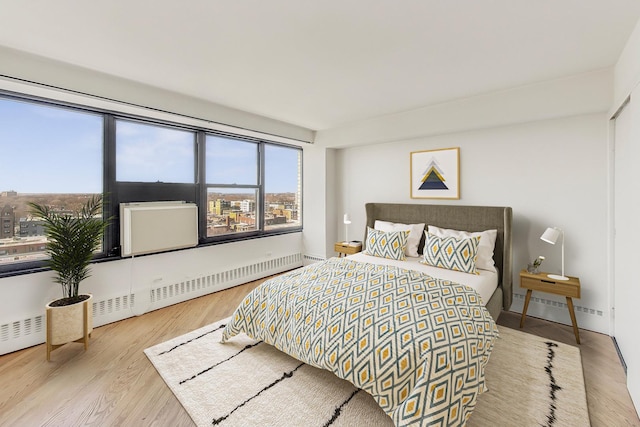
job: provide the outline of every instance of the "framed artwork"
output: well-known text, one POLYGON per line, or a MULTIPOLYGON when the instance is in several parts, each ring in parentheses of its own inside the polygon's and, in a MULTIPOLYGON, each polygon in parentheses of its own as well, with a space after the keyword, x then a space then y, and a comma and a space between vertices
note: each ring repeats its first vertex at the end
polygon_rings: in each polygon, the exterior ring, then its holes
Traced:
POLYGON ((460 199, 459 147, 453 148, 411 152, 410 157, 411 198, 456 199, 460 199))

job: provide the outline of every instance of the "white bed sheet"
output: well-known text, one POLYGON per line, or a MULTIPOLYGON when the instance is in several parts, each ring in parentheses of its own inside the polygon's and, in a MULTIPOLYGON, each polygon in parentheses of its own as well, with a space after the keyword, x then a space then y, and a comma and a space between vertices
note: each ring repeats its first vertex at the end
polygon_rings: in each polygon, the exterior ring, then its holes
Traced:
POLYGON ((478 292, 485 306, 497 287, 498 281, 498 273, 485 270, 478 270, 479 274, 477 275, 440 268, 427 265, 420 263, 421 257, 407 257, 405 261, 395 260, 371 256, 361 252, 353 255, 349 255, 348 258, 359 262, 396 266, 401 268, 419 271, 427 274, 433 277, 452 281, 470 286, 478 292))

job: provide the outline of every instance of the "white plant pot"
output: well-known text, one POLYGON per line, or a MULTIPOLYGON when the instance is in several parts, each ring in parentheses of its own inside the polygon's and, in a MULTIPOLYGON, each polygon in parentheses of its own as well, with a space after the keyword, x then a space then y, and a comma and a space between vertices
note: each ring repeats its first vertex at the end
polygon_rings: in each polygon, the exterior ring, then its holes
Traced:
POLYGON ((54 300, 46 305, 46 334, 47 360, 50 361, 50 353, 57 348, 69 342, 84 342, 85 352, 88 348, 88 341, 92 332, 92 295, 87 294, 88 298, 83 301, 74 304, 63 306, 51 306, 54 300))

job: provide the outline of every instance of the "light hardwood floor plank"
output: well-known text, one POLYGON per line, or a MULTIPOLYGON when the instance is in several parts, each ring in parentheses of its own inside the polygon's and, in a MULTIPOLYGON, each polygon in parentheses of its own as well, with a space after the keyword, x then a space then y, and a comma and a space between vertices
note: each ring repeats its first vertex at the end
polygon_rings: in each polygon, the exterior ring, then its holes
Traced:
MULTIPOLYGON (((77 426, 81 425, 156 426, 193 426, 192 421, 143 353, 144 349, 229 316, 247 293, 264 281, 260 280, 94 329, 88 352, 84 352, 82 344, 69 344, 53 352, 51 362, 47 362, 44 344, 9 354, 0 357, 0 426, 77 426)), ((582 343, 581 348, 590 414, 593 426, 640 426, 639 421, 626 388, 624 374, 610 337, 580 329, 582 343)), ((523 331, 576 346, 571 327, 528 317, 523 331)), ((502 312, 498 324, 519 330, 519 313, 502 312)))

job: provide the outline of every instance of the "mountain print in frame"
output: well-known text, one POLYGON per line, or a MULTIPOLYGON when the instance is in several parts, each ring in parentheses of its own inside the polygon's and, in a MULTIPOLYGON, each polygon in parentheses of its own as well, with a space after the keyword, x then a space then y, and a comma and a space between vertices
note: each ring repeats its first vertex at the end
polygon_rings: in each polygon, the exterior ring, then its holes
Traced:
POLYGON ((411 152, 410 157, 411 198, 456 199, 460 199, 459 147, 452 148, 411 152))

